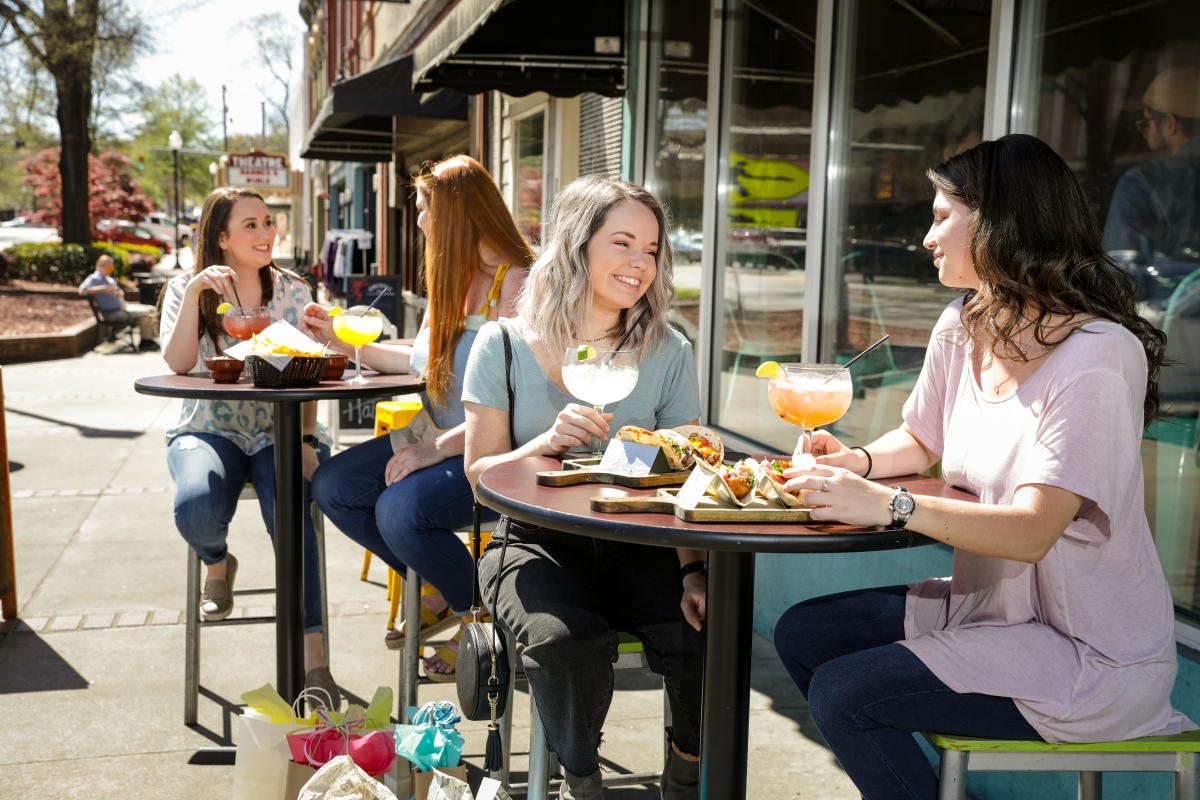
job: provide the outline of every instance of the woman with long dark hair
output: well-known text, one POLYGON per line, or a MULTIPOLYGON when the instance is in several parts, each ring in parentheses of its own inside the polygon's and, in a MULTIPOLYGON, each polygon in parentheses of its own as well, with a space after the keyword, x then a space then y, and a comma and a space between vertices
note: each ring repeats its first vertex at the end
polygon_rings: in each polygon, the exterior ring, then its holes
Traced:
MULTIPOLYGON (((403 430, 356 445, 323 464, 314 478, 314 493, 319 507, 346 535, 374 553, 402 576, 410 565, 438 591, 422 599, 422 633, 425 637, 451 626, 469 611, 472 596, 470 555, 454 531, 472 522, 473 498, 463 470, 464 414, 461 393, 467 359, 480 328, 489 320, 510 314, 534 253, 517 229, 490 174, 476 159, 460 155, 424 167, 414 180, 417 194, 418 226, 426 234, 425 273, 429 304, 413 346, 378 341, 362 347, 363 363, 382 372, 414 372, 425 376, 423 423, 433 422, 415 443, 403 430)), ((458 639, 453 639, 424 662, 427 675, 435 681, 453 681, 458 639)), ((333 335, 326 310, 310 305, 306 319, 316 336, 336 349, 352 350, 333 335)), ((406 631, 389 631, 385 640, 389 648, 402 648, 406 631)))
MULTIPOLYGON (((160 297, 162 356, 171 370, 180 374, 204 370, 204 360, 237 343, 224 329, 217 308, 222 302, 265 307, 273 321, 284 320, 299 328, 305 306, 311 299, 310 286, 299 276, 274 264, 272 254, 276 233, 272 216, 262 197, 252 190, 225 187, 214 190, 206 200, 198 226, 194 269, 169 281, 160 297)), ((205 564, 206 578, 199 609, 205 620, 222 620, 232 612, 237 560, 226 548, 226 536, 239 496, 247 480, 253 484, 268 533, 274 537, 274 453, 272 404, 260 402, 186 399, 178 423, 168 431, 168 465, 176 486, 175 519, 180 533, 205 564)), ((341 697, 324 661, 319 559, 306 482, 304 522, 304 656, 307 684, 327 690, 336 707, 341 697)), ((326 435, 318 430, 315 402, 302 405, 302 470, 307 479, 330 451, 326 435)))
POLYGON ((1157 380, 1166 338, 1137 314, 1132 280, 1105 253, 1084 195, 1067 165, 1043 141, 1012 134, 965 151, 928 171, 934 189, 933 222, 925 240, 942 284, 967 291, 948 306, 934 329, 918 383, 903 409, 904 424, 862 449, 849 449, 826 432, 814 436, 815 469, 792 471, 786 488, 812 490, 813 519, 908 527, 954 547, 953 576, 810 599, 786 611, 775 631, 776 648, 810 705, 817 726, 865 798, 934 798, 938 780, 910 732, 925 731, 1007 739, 1084 742, 1173 733, 1196 727, 1169 705, 1176 667, 1171 599, 1145 516, 1140 448, 1143 429, 1158 414, 1157 380), (920 497, 864 479, 922 472, 940 461, 944 480, 978 494, 979 503, 920 497))

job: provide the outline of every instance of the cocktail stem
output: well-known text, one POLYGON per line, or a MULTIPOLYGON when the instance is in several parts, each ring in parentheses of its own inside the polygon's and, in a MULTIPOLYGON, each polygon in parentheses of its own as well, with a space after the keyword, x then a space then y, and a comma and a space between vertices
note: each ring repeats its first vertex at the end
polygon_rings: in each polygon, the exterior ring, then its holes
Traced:
POLYGON ((811 453, 812 449, 811 438, 812 430, 806 427, 802 427, 799 443, 801 445, 796 452, 803 453, 811 453))

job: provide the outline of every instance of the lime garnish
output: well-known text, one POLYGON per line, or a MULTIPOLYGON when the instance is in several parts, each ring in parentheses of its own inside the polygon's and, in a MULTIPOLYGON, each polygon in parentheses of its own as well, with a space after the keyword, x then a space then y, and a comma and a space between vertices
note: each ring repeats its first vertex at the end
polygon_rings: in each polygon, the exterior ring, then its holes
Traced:
POLYGON ((230 310, 234 306, 228 302, 222 302, 216 309, 216 313, 223 314, 230 310))
POLYGON ((343 313, 344 309, 341 307, 336 305, 329 308, 327 312, 329 316, 337 316, 343 313))
POLYGON ((586 344, 579 346, 577 353, 577 360, 582 361, 586 361, 595 358, 597 354, 596 350, 593 346, 586 344))
POLYGON ((757 369, 755 373, 756 377, 775 378, 779 377, 784 373, 779 363, 775 361, 768 361, 761 364, 757 369))

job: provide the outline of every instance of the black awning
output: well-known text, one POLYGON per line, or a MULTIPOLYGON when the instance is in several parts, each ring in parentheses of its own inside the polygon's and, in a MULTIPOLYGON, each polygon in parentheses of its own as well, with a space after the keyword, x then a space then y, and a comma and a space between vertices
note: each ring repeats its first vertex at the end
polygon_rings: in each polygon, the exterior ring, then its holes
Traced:
POLYGON ((465 95, 455 91, 441 91, 425 95, 412 91, 412 60, 408 55, 333 85, 305 139, 301 158, 354 162, 372 162, 391 161, 394 149, 393 120, 399 118, 426 120, 432 123, 444 120, 466 121, 467 117, 467 101, 465 95))
POLYGON ((539 90, 563 98, 590 92, 613 97, 624 94, 626 82, 625 0, 593 0, 584 4, 565 4, 560 0, 461 0, 431 29, 413 51, 414 89, 448 88, 472 94, 492 89, 519 97, 539 90))

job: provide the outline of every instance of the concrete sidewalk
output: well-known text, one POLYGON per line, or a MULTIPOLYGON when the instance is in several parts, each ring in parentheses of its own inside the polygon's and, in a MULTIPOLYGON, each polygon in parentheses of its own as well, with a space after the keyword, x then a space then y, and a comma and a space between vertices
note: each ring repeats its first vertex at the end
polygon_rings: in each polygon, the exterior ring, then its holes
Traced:
MULTIPOLYGON (((183 687, 185 547, 172 522, 172 485, 166 466, 163 432, 176 420, 179 401, 136 395, 132 387, 135 378, 165 372, 160 355, 93 352, 81 358, 5 366, 2 371, 11 479, 20 619, 0 626, 0 797, 213 799, 231 796, 233 766, 204 763, 202 748, 232 744, 241 692, 275 681, 273 626, 245 625, 205 630, 203 638, 199 726, 182 725, 183 687)), ((824 800, 859 797, 814 730, 805 705, 767 643, 758 638, 754 648, 749 797, 824 800)), ((396 686, 399 656, 382 645, 387 610, 383 566, 376 561, 369 582, 360 582, 362 550, 329 525, 327 536, 332 671, 350 698, 364 701, 381 685, 396 686)), ((661 698, 652 681, 619 672, 618 691, 607 723, 602 758, 615 771, 649 772, 660 759, 661 698)), ((240 557, 240 587, 273 583, 272 554, 255 501, 242 501, 230 534, 231 549, 240 557)), ((516 701, 514 779, 524 780, 529 702, 520 694, 516 701)), ((466 762, 481 765, 486 731, 482 723, 463 723, 466 762)), ((657 788, 637 787, 611 791, 610 800, 658 797, 657 788)), ((455 698, 453 684, 421 688, 421 701, 455 698)), ((269 598, 251 601, 269 607, 269 598)))

